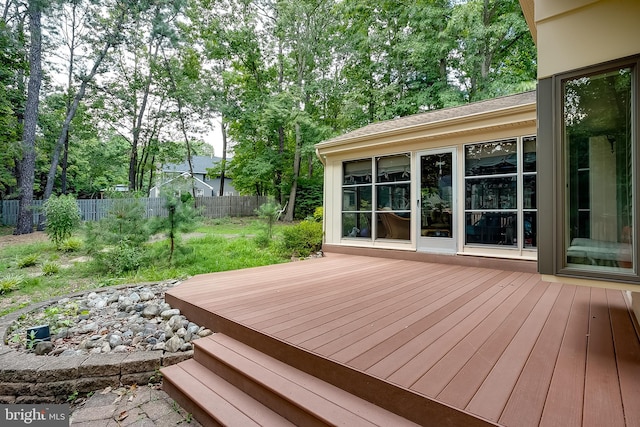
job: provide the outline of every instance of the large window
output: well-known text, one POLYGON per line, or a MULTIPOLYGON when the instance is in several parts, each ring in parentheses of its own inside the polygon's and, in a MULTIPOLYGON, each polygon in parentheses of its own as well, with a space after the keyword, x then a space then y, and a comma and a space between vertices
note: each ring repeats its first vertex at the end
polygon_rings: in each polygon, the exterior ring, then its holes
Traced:
POLYGON ((536 141, 535 137, 522 138, 474 144, 465 146, 465 245, 491 245, 516 248, 535 248, 536 244, 536 141))
POLYGON ((342 236, 346 238, 376 238, 410 240, 411 179, 410 154, 394 155, 343 162, 343 174, 342 197, 343 201, 342 216, 342 236))
POLYGON ((634 262, 633 238, 634 212, 635 151, 632 142, 634 112, 632 100, 634 68, 628 66, 614 69, 596 74, 573 77, 562 82, 563 108, 563 125, 562 134, 565 164, 564 231, 565 267, 581 270, 627 273, 633 272, 634 262))

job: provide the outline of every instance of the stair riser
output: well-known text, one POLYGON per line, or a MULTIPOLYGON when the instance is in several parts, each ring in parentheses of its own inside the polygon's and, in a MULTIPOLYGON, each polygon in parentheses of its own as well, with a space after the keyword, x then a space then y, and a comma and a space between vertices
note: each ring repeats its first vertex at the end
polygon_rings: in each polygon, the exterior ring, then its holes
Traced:
POLYGON ((219 359, 215 355, 208 352, 204 351, 196 345, 194 349, 194 359, 199 363, 234 386, 272 410, 293 423, 300 426, 319 427, 330 425, 304 409, 287 399, 283 397, 275 391, 259 383, 248 377, 241 371, 219 359))
POLYGON ((225 427, 199 407, 196 403, 186 396, 181 389, 174 384, 169 377, 163 377, 163 390, 170 396, 184 409, 189 413, 192 414, 195 419, 204 426, 219 427, 225 427))

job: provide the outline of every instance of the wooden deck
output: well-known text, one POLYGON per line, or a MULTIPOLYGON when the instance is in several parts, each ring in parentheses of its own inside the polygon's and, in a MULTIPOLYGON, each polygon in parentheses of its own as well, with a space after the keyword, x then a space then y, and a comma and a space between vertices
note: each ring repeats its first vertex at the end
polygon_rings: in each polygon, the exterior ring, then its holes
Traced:
POLYGON ((532 426, 640 426, 640 340, 624 294, 619 291, 543 282, 538 273, 329 253, 325 258, 265 267, 195 276, 166 294, 167 302, 181 309, 193 321, 227 335, 273 357, 417 423, 425 425, 468 425, 471 418, 479 425, 532 426))

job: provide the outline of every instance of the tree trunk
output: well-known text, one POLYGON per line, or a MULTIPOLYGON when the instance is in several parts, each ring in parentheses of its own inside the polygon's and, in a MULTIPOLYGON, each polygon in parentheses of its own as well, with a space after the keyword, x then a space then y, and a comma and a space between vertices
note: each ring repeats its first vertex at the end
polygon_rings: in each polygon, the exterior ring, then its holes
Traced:
MULTIPOLYGON (((43 199, 46 200, 50 197, 53 191, 53 187, 61 150, 68 138, 70 125, 77 111, 80 102, 84 97, 87 86, 97 73, 100 66, 113 44, 110 38, 106 43, 96 60, 89 74, 83 78, 80 87, 68 109, 67 114, 63 123, 62 129, 52 155, 51 165, 48 174, 43 199)), ((124 13, 123 11, 119 21, 121 26, 124 19, 124 13)))
POLYGON ((33 218, 32 213, 33 193, 35 166, 35 143, 39 103, 39 96, 42 76, 41 57, 42 36, 41 31, 41 9, 38 0, 32 0, 29 4, 30 51, 29 55, 30 71, 27 99, 25 107, 25 118, 22 143, 22 158, 19 168, 19 183, 20 200, 17 224, 14 234, 27 234, 33 232, 33 218))
POLYGON ((220 181, 219 196, 224 196, 224 190, 226 170, 227 148, 228 141, 227 140, 226 123, 223 115, 221 121, 222 143, 222 161, 221 159, 222 164, 220 176, 220 181))
POLYGON ((301 154, 302 138, 300 125, 296 121, 295 127, 295 131, 296 145, 294 157, 293 174, 291 189, 290 193, 288 206, 284 217, 285 221, 293 221, 294 217, 295 203, 296 200, 297 186, 300 169, 301 158, 301 154))

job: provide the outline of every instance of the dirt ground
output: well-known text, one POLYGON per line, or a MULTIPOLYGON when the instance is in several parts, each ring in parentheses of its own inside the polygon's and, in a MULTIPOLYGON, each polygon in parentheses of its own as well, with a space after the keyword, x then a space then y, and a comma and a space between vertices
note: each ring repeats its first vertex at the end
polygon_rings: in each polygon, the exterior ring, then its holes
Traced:
POLYGON ((46 241, 47 240, 47 236, 44 232, 40 231, 34 231, 33 233, 20 235, 14 235, 10 234, 6 235, 0 235, 0 248, 7 247, 13 244, 22 243, 26 243, 46 241))

